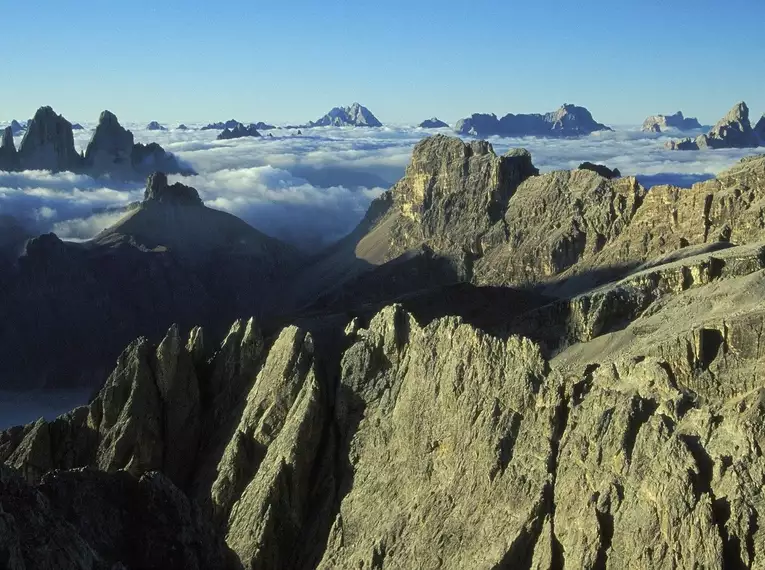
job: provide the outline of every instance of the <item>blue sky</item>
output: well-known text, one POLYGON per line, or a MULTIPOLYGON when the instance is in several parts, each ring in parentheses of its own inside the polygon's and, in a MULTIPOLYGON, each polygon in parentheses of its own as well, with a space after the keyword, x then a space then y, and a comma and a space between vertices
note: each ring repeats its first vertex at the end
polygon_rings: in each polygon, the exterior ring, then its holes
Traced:
POLYGON ((125 121, 191 122, 234 118, 245 121, 302 122, 317 118, 334 106, 360 101, 386 123, 415 122, 434 115, 452 121, 475 112, 545 112, 567 102, 587 106, 599 121, 615 124, 639 123, 648 114, 679 110, 712 124, 740 99, 748 102, 755 120, 765 111, 765 48, 761 36, 765 7, 763 0, 582 0, 578 1, 446 0, 309 1, 205 0, 0 0, 5 51, 0 63, 2 90, 0 120, 29 118, 37 107, 48 103, 72 121, 92 121, 107 107, 125 121))

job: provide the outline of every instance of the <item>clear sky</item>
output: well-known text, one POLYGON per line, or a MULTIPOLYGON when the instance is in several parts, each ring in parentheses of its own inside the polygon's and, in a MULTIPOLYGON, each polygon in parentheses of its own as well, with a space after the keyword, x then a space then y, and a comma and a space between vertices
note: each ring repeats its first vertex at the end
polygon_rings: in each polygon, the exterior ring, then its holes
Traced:
POLYGON ((303 122, 317 118, 334 106, 360 101, 385 123, 414 122, 434 115, 452 121, 475 112, 545 112, 567 102, 587 106, 598 121, 615 124, 639 123, 648 114, 682 111, 712 124, 740 99, 748 102, 755 120, 765 111, 764 0, 354 0, 0 0, 3 44, 0 119, 27 119, 39 105, 48 104, 74 122, 95 121, 101 109, 111 109, 124 121, 196 122, 234 118, 245 121, 303 122))

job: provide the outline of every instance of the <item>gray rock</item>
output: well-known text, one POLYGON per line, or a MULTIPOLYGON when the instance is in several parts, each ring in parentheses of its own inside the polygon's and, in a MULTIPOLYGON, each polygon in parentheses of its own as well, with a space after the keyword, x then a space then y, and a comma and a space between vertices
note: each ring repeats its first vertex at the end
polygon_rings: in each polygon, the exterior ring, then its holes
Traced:
POLYGON ((3 136, 0 142, 0 170, 11 171, 17 170, 19 167, 19 160, 14 141, 13 134, 11 127, 6 127, 3 132, 3 136))
POLYGON ((11 129, 14 136, 19 135, 27 129, 27 124, 22 124, 18 122, 18 121, 14 119, 9 126, 11 129))
POLYGON ((176 130, 186 131, 189 130, 189 126, 188 128, 185 124, 181 124, 176 127, 176 130))
POLYGON ((686 118, 680 110, 672 115, 656 115, 647 117, 643 123, 642 127, 642 131, 647 132, 662 132, 670 128, 675 128, 679 130, 692 130, 703 128, 696 118, 686 118))
POLYGON ((746 148, 759 146, 760 141, 758 135, 752 128, 749 119, 749 109, 743 101, 733 107, 709 132, 696 138, 693 142, 689 139, 678 142, 672 141, 666 145, 672 150, 688 150, 728 148, 746 148))
POLYGON ((332 126, 375 127, 381 127, 382 123, 365 107, 358 103, 354 103, 348 107, 336 107, 315 122, 310 122, 307 126, 311 127, 332 126))
POLYGON ((598 164, 594 164, 590 162, 585 162, 580 164, 578 168, 580 170, 590 170, 597 173, 608 180, 621 177, 621 172, 617 169, 611 169, 604 165, 598 164))
POLYGON ((211 123, 201 128, 201 130, 213 130, 234 129, 238 125, 242 123, 233 119, 223 122, 211 123))
POLYGON ((455 131, 460 134, 480 137, 495 136, 517 137, 524 136, 565 137, 586 135, 598 131, 611 131, 609 127, 595 121, 590 113, 586 108, 569 104, 565 104, 556 111, 544 114, 509 114, 499 119, 493 114, 474 114, 469 118, 460 120, 455 126, 455 131))
POLYGON ((101 113, 98 124, 88 145, 85 152, 85 166, 92 174, 97 176, 107 174, 125 177, 133 176, 132 159, 134 140, 132 132, 122 127, 114 114, 107 110, 101 113))
POLYGON ((147 125, 146 130, 155 131, 165 131, 168 129, 159 123, 156 121, 152 121, 147 125))
POLYGON ((246 126, 240 123, 239 123, 232 129, 227 128, 217 136, 217 140, 227 140, 246 137, 260 137, 261 135, 255 127, 255 125, 246 126))
POLYGON ((63 117, 55 113, 51 107, 41 107, 30 122, 18 150, 20 168, 26 170, 49 170, 54 172, 65 171, 79 171, 82 165, 81 155, 75 150, 72 128, 71 124, 63 117))
POLYGON ((450 126, 448 124, 440 120, 435 117, 424 121, 417 126, 423 128, 431 129, 436 128, 446 128, 450 126))
POLYGON ((765 114, 764 113, 753 129, 754 133, 759 137, 759 141, 760 145, 758 146, 765 146, 765 114))
POLYGON ((74 123, 72 126, 72 129, 75 130, 84 130, 84 127, 78 123, 74 123))

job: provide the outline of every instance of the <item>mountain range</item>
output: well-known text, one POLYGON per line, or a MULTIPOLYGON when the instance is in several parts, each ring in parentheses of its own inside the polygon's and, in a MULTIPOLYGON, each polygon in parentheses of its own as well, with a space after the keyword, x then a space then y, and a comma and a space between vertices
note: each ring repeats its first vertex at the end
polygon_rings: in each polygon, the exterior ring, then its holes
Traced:
POLYGON ((184 165, 172 154, 167 152, 157 143, 144 144, 135 142, 132 132, 123 128, 115 115, 108 111, 101 113, 98 124, 84 153, 78 153, 75 147, 72 124, 50 107, 41 107, 29 122, 18 150, 15 146, 12 127, 7 127, 4 131, 0 148, 0 170, 48 170, 52 172, 68 171, 96 176, 108 176, 119 179, 140 179, 157 170, 175 174, 194 174, 193 169, 184 165))
MULTIPOLYGON (((417 143, 403 178, 374 201, 354 232, 316 257, 307 258, 229 215, 204 207, 196 190, 155 173, 148 180, 143 203, 90 242, 70 245, 49 234, 28 240, 10 273, 2 273, 2 378, 43 379, 48 387, 81 380, 99 388, 88 404, 52 421, 42 420, 0 432, 0 550, 12 568, 406 568, 760 568, 765 560, 765 388, 760 333, 765 323, 765 231, 760 219, 765 192, 765 155, 750 156, 715 178, 686 188, 655 186, 650 190, 604 165, 585 163, 578 169, 540 173, 524 148, 498 155, 490 143, 436 135, 417 143)), ((564 118, 543 125, 586 131, 567 110, 564 118)), ((7 219, 8 236, 25 239, 7 219)))

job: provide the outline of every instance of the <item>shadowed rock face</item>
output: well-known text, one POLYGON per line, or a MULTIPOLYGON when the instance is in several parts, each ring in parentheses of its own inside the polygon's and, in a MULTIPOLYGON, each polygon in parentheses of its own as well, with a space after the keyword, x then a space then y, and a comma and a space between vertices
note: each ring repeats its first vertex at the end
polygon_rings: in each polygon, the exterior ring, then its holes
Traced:
POLYGON ((662 132, 669 128, 675 128, 681 130, 688 130, 699 129, 703 128, 696 118, 684 117, 683 113, 679 111, 672 115, 656 115, 647 117, 643 123, 642 127, 642 131, 647 132, 662 132))
POLYGON ((744 148, 755 147, 765 143, 757 130, 763 127, 758 123, 757 129, 752 129, 749 117, 749 109, 743 101, 733 107, 707 134, 701 135, 695 139, 686 138, 679 141, 671 141, 667 143, 667 147, 672 150, 696 150, 709 148, 713 149, 722 148, 744 148))
POLYGON ((41 107, 30 122, 26 132, 19 147, 18 155, 20 168, 26 170, 74 171, 78 171, 82 165, 82 158, 75 149, 72 128, 71 124, 63 117, 55 113, 51 107, 41 107))
POLYGON ((164 131, 168 129, 159 123, 157 121, 153 121, 148 124, 146 128, 147 130, 156 131, 164 131))
POLYGON ((561 137, 586 135, 596 131, 612 129, 604 125, 596 122, 586 108, 568 104, 564 104, 561 108, 553 112, 542 114, 509 114, 499 119, 493 114, 474 114, 469 118, 460 120, 455 126, 455 130, 458 134, 482 137, 493 136, 506 136, 510 137, 525 136, 561 137))
POLYGON ((604 165, 598 164, 594 164, 589 162, 585 162, 579 165, 578 169, 583 170, 589 170, 597 173, 603 177, 610 180, 610 179, 617 178, 621 177, 621 172, 617 169, 611 169, 604 165))
POLYGON ((0 142, 0 170, 12 171, 18 169, 19 165, 19 160, 14 141, 13 134, 11 127, 6 127, 3 132, 2 140, 0 142))

